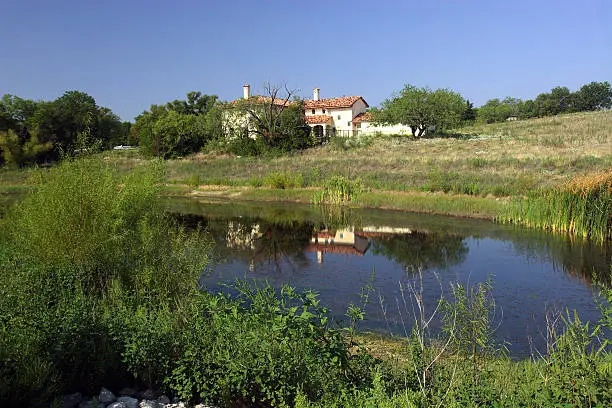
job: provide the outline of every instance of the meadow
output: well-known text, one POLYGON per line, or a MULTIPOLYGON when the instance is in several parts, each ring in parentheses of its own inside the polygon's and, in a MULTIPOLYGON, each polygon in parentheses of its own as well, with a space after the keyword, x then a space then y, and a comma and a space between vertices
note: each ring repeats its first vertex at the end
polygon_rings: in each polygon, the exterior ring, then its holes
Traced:
MULTIPOLYGON (((396 205, 408 210, 476 214, 478 208, 489 215, 510 207, 523 196, 547 191, 562 208, 581 207, 595 197, 594 203, 608 202, 611 134, 584 125, 595 121, 610 130, 610 111, 468 129, 479 135, 455 134, 414 141, 403 138, 362 139, 363 144, 344 148, 336 142, 287 157, 248 158, 209 154, 161 162, 143 158, 136 152, 102 152, 90 158, 69 159, 52 168, 0 171, 0 185, 4 195, 29 193, 0 218, 0 374, 0 404, 10 406, 60 406, 62 394, 79 390, 92 394, 102 386, 154 388, 184 401, 213 403, 221 406, 294 407, 565 406, 608 406, 612 400, 610 339, 612 290, 601 287, 594 292, 602 320, 590 325, 568 310, 555 315, 547 328, 548 346, 527 360, 512 361, 495 339, 494 300, 490 294, 495 281, 456 287, 432 309, 406 315, 410 330, 395 341, 357 333, 363 313, 358 305, 347 305, 348 328, 329 325, 327 311, 315 293, 286 286, 279 290, 236 281, 233 296, 199 290, 196 279, 209 261, 208 238, 204 230, 186 231, 169 218, 159 200, 161 194, 190 194, 241 199, 319 200, 338 204, 386 207, 396 205), (570 137, 562 144, 543 143, 554 127, 570 128, 582 120, 582 129, 594 129, 582 138, 570 137), (441 332, 429 327, 434 309, 441 332), (480 190, 462 192, 471 183, 480 190), (423 184, 412 179, 422 173, 423 184)), ((407 295, 418 303, 422 296, 418 276, 409 282, 407 295)), ((572 209, 567 222, 575 226, 572 209)))

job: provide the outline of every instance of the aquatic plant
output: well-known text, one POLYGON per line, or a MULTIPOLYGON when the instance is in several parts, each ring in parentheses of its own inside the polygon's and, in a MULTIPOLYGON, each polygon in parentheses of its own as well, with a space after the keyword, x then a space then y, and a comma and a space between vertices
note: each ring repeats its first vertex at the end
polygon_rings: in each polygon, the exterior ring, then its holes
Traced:
POLYGON ((599 241, 604 241, 612 237, 612 171, 608 170, 600 173, 578 177, 566 185, 546 190, 540 190, 530 194, 525 198, 517 199, 508 207, 508 211, 500 217, 500 221, 519 224, 531 227, 551 230, 557 232, 564 232, 582 238, 588 238, 599 241))
POLYGON ((361 181, 359 179, 355 180, 350 180, 342 176, 333 176, 326 181, 323 187, 323 190, 316 193, 312 200, 314 204, 322 204, 345 205, 355 199, 358 194, 362 191, 361 181))

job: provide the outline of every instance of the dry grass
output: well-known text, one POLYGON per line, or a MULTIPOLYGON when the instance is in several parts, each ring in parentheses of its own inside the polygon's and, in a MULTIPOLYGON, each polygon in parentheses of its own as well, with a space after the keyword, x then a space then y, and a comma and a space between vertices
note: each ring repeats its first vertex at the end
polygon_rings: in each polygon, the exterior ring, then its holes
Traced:
POLYGON ((179 182, 196 173, 204 183, 227 185, 255 185, 269 174, 275 172, 302 173, 306 186, 319 186, 331 176, 340 175, 351 178, 360 178, 367 189, 399 191, 410 190, 441 191, 485 196, 490 194, 497 196, 522 195, 537 187, 551 187, 585 174, 600 172, 612 167, 612 112, 603 112, 575 114, 556 117, 478 126, 464 128, 449 137, 436 137, 419 140, 403 137, 379 137, 370 146, 348 150, 338 150, 329 145, 315 148, 290 156, 253 158, 225 156, 199 155, 169 162, 170 178, 179 182))

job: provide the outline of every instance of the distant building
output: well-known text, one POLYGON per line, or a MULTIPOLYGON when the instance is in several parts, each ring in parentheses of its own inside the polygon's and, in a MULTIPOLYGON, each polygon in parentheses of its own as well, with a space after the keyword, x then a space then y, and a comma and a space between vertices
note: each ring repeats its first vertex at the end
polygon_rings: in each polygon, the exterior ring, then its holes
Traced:
MULTIPOLYGON (((320 89, 316 87, 313 91, 313 99, 304 100, 304 113, 306 122, 318 138, 325 136, 335 135, 349 137, 358 135, 377 134, 389 134, 411 135, 411 130, 409 126, 401 125, 375 125, 372 121, 371 115, 367 112, 368 104, 362 96, 346 96, 322 99, 320 97, 320 89)), ((229 131, 238 128, 246 129, 251 125, 248 118, 230 111, 225 114, 224 121, 224 127, 229 131)), ((271 98, 263 96, 251 96, 250 85, 246 84, 243 88, 243 100, 252 100, 263 103, 270 102, 271 98)), ((293 103, 282 99, 277 99, 273 103, 280 105, 293 103)), ((230 104, 238 104, 241 100, 230 101, 230 104)))

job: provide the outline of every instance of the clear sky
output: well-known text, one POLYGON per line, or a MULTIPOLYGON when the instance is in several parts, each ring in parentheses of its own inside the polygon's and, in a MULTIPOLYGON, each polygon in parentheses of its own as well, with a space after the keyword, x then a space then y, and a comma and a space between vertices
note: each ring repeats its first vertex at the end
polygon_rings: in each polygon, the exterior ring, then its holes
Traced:
POLYGON ((0 94, 11 93, 28 99, 53 100, 67 90, 80 90, 92 95, 100 106, 107 106, 127 121, 154 104, 182 98, 193 89, 228 100, 241 97, 244 82, 261 91, 265 81, 299 90, 302 97, 311 97, 313 87, 321 88, 321 97, 360 95, 373 107, 406 85, 452 88, 479 106, 494 97, 532 98, 561 84, 573 90, 590 81, 612 81, 612 0, 499 1, 495 0, 365 1, 219 0, 215 1, 97 0, 0 0, 0 94))

